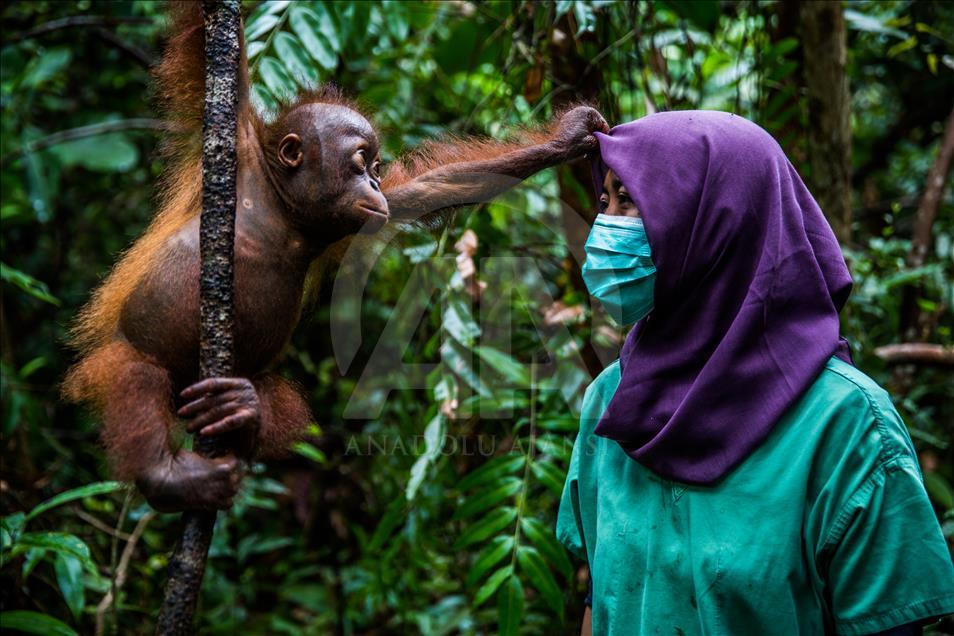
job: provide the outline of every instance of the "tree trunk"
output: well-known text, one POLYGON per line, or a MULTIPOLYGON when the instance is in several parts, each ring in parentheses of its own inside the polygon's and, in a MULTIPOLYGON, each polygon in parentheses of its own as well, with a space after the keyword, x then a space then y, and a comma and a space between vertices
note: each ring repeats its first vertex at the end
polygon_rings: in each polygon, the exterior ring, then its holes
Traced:
POLYGON ((851 154, 850 97, 846 67, 847 59, 846 32, 841 3, 833 0, 802 1, 799 14, 801 40, 804 62, 804 77, 808 101, 808 116, 809 186, 840 242, 845 243, 850 239, 851 215, 851 185, 850 176, 851 154))
MULTIPOLYGON (((924 191, 914 218, 911 249, 906 260, 908 268, 915 269, 921 267, 925 264, 933 243, 933 225, 937 217, 954 161, 954 108, 947 119, 942 137, 939 143, 938 153, 927 177, 924 191)), ((921 292, 921 285, 910 285, 905 288, 901 308, 901 335, 906 340, 923 340, 928 338, 932 329, 931 320, 925 318, 917 303, 917 299, 921 292)))
MULTIPOLYGON (((239 0, 204 0, 205 32, 205 99, 203 119, 203 192, 200 231, 201 272, 200 277, 200 374, 203 378, 233 375, 233 269, 237 163, 236 144, 241 19, 239 0)), ((191 512, 183 515, 184 532, 170 562, 169 576, 156 630, 157 634, 181 635, 193 633, 193 620, 216 516, 215 512, 191 512)), ((199 438, 196 443, 197 450, 205 456, 221 455, 226 451, 212 440, 199 438)))

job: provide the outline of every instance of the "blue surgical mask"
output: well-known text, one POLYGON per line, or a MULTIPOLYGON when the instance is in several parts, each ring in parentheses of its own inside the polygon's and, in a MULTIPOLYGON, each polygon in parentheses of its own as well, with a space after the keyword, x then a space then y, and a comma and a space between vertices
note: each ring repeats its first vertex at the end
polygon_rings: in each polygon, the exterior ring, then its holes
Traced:
POLYGON ((656 269, 652 261, 650 247, 641 218, 598 214, 584 246, 586 257, 582 270, 583 279, 591 295, 598 299, 609 315, 620 325, 628 325, 636 322, 652 311, 654 300, 654 285, 656 269))

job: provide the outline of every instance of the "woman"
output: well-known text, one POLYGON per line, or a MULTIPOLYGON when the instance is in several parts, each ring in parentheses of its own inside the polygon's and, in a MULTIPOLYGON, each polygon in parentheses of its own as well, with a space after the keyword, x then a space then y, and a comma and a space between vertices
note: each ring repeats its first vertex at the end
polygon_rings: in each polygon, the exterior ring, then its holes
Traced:
POLYGON ((618 323, 636 323, 619 356, 588 388, 557 524, 558 538, 591 567, 591 605, 583 627, 599 634, 823 634, 920 633, 919 622, 954 611, 954 566, 926 494, 911 439, 885 391, 852 366, 845 341, 839 337, 839 315, 852 283, 838 245, 820 210, 777 143, 756 124, 727 113, 690 111, 657 114, 598 134, 602 162, 597 167, 601 211, 587 240, 583 274, 588 288, 618 323))

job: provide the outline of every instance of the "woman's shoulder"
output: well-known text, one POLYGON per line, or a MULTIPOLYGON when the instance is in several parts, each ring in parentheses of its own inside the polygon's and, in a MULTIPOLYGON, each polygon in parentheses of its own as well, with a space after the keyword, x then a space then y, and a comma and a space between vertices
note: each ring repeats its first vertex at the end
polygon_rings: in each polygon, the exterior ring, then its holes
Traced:
POLYGON ((585 389, 583 400, 582 413, 584 417, 598 409, 600 415, 618 387, 621 377, 620 361, 617 359, 601 371, 585 389))
POLYGON ((621 375, 620 360, 616 359, 599 373, 587 387, 585 391, 584 397, 599 394, 605 394, 608 390, 611 396, 620 382, 621 375))
POLYGON ((580 434, 589 434, 595 426, 619 385, 621 375, 619 359, 617 359, 603 370, 585 389, 580 414, 580 434))
POLYGON ((873 471, 898 462, 912 464, 917 471, 917 456, 906 426, 887 392, 871 378, 855 367, 836 358, 832 358, 800 402, 800 412, 816 427, 819 442, 816 448, 816 461, 821 466, 849 468, 853 467, 861 472, 873 471))
POLYGON ((871 378, 853 365, 847 363, 836 357, 832 357, 827 363, 825 367, 812 386, 812 390, 821 390, 826 392, 831 396, 842 397, 846 400, 862 404, 873 413, 894 409, 889 394, 871 378))

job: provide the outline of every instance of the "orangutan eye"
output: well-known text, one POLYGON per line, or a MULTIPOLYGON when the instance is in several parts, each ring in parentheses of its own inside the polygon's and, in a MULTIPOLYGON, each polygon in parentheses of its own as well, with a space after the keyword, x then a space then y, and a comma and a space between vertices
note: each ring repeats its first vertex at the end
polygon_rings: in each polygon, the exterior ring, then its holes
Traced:
POLYGON ((357 169, 362 172, 365 170, 367 165, 364 150, 358 150, 353 156, 353 161, 357 169))
POLYGON ((380 161, 376 160, 371 164, 370 173, 373 178, 379 179, 380 161))

